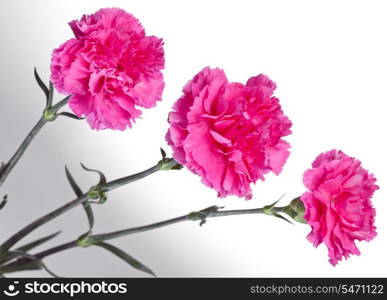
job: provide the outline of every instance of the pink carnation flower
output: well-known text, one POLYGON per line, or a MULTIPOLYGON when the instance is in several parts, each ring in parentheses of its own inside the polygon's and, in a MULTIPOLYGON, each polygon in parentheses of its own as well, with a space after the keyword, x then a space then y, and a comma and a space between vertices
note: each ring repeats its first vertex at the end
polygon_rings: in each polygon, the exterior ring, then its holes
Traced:
POLYGON ((307 170, 304 175, 304 184, 310 190, 302 195, 301 199, 305 207, 305 219, 312 229, 307 238, 316 247, 323 242, 328 247, 329 261, 332 265, 336 265, 343 257, 348 258, 351 254, 360 255, 354 240, 369 241, 376 236, 374 223, 375 211, 370 200, 374 192, 378 187, 374 176, 361 167, 361 163, 354 158, 348 156, 341 151, 331 150, 318 156, 312 165, 312 169, 307 170))
POLYGON ((155 36, 146 36, 144 29, 137 19, 123 10, 114 8, 100 10, 95 13, 69 23, 75 37, 69 40, 53 51, 51 65, 51 79, 56 89, 63 93, 72 95, 69 104, 74 113, 80 116, 86 116, 91 127, 98 130, 108 128, 122 130, 132 126, 132 122, 142 114, 138 107, 150 108, 156 106, 156 101, 160 100, 164 86, 163 77, 161 71, 164 67, 163 41, 155 36))
POLYGON ((291 123, 282 111, 278 99, 272 96, 274 90, 277 86, 267 76, 261 75, 250 78, 245 85, 240 83, 229 83, 224 72, 219 69, 212 69, 206 67, 187 83, 183 90, 183 94, 173 107, 174 111, 169 114, 169 120, 170 126, 166 138, 174 151, 174 158, 193 172, 201 176, 203 183, 217 191, 219 197, 234 195, 248 199, 252 197, 250 185, 259 179, 264 180, 264 175, 270 171, 279 174, 289 154, 288 148, 291 146, 281 138, 290 134, 291 123))

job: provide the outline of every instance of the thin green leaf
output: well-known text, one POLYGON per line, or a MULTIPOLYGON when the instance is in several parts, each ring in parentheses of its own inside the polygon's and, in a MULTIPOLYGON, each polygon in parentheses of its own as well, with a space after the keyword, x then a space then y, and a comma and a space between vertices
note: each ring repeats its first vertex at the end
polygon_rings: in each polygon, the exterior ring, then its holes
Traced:
POLYGON ((107 181, 106 177, 102 172, 98 170, 92 169, 87 168, 83 163, 81 163, 81 167, 85 170, 90 172, 94 172, 98 174, 99 174, 100 179, 98 184, 105 184, 107 181))
POLYGON ((286 194, 283 194, 280 198, 270 205, 266 206, 270 208, 271 208, 275 206, 286 194))
POLYGON ((161 153, 163 161, 167 156, 167 155, 164 149, 162 148, 160 148, 161 153))
POLYGON ((49 99, 49 90, 42 80, 38 74, 36 67, 34 69, 34 75, 37 83, 44 93, 46 97, 46 99, 49 99))
POLYGON ((60 101, 54 105, 52 107, 52 111, 56 113, 61 108, 66 105, 68 101, 71 97, 71 95, 69 95, 67 96, 60 101))
POLYGON ((55 233, 38 239, 29 243, 26 244, 18 248, 14 251, 10 251, 5 257, 1 259, 2 264, 3 263, 12 259, 16 257, 17 256, 16 252, 28 252, 28 251, 37 247, 43 244, 57 236, 62 231, 59 231, 55 233))
MULTIPOLYGON (((19 264, 20 260, 15 260, 15 261, 5 265, 0 266, 0 275, 8 274, 10 273, 22 271, 33 270, 41 270, 42 266, 34 260, 32 260, 19 264)), ((16 258, 19 254, 12 252, 13 257, 14 255, 16 258)))
POLYGON ((22 246, 16 249, 16 251, 19 251, 26 252, 41 245, 54 238, 59 234, 62 232, 60 231, 58 231, 52 234, 41 238, 29 243, 22 246))
POLYGON ((291 224, 294 224, 286 218, 281 215, 277 213, 273 212, 273 214, 272 215, 285 221, 291 224))
POLYGON ((94 245, 104 248, 113 254, 117 256, 126 262, 134 268, 149 274, 155 277, 156 276, 153 271, 131 256, 120 249, 110 244, 102 242, 99 243, 94 245))
POLYGON ((4 208, 7 202, 7 199, 8 195, 4 195, 2 201, 0 203, 0 210, 4 208))
POLYGON ((67 112, 62 112, 56 115, 61 116, 63 116, 78 120, 82 120, 85 118, 81 117, 78 117, 77 115, 67 112))
POLYGON ((83 193, 79 186, 74 179, 69 170, 66 165, 65 167, 65 171, 67 179, 76 195, 77 196, 79 197, 83 195, 83 193))
POLYGON ((89 202, 87 201, 82 203, 83 208, 87 216, 89 225, 89 232, 91 232, 94 225, 94 216, 92 208, 89 202))
MULTIPOLYGON (((76 195, 77 196, 79 197, 83 195, 83 193, 79 186, 74 179, 67 167, 66 165, 65 168, 66 176, 72 188, 76 195)), ((90 204, 87 200, 86 202, 83 202, 82 205, 87 216, 89 225, 89 231, 90 233, 94 225, 94 215, 90 204)))
POLYGON ((14 253, 18 255, 16 256, 21 256, 33 260, 39 267, 43 269, 52 276, 56 278, 61 278, 61 277, 57 275, 48 268, 42 260, 38 257, 27 253, 22 251, 11 251, 11 253, 14 253))
POLYGON ((4 162, 1 162, 0 165, 0 175, 1 173, 2 172, 6 165, 4 162))

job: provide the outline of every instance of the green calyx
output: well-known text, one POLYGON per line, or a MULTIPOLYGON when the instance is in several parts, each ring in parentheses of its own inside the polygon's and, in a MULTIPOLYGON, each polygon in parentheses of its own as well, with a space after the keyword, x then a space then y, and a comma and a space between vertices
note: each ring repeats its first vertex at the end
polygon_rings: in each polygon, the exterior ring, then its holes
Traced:
POLYGON ((177 162, 172 158, 164 158, 158 162, 158 166, 160 170, 164 171, 173 170, 179 170, 183 168, 183 166, 177 162))
POLYGON ((280 200, 282 197, 281 198, 272 204, 271 205, 267 205, 262 208, 262 213, 267 215, 275 217, 283 220, 291 224, 292 224, 289 220, 280 214, 280 212, 283 212, 283 208, 274 206, 280 201, 280 200))
POLYGON ((96 200, 101 204, 105 203, 107 199, 106 193, 100 189, 99 185, 92 187, 87 194, 88 199, 96 200))
POLYGON ((297 198, 293 199, 290 204, 283 209, 283 212, 290 216, 293 219, 297 222, 305 224, 307 223, 304 217, 305 213, 305 208, 303 203, 298 196, 297 198))
POLYGON ((79 237, 77 241, 78 246, 81 247, 85 248, 90 246, 93 245, 97 244, 99 241, 89 234, 89 232, 79 237))
POLYGON ((54 121, 57 117, 57 116, 56 112, 51 108, 53 107, 49 107, 45 108, 45 109, 43 113, 43 116, 45 120, 51 122, 49 121, 54 121))
POLYGON ((183 166, 177 162, 172 158, 168 158, 166 152, 161 148, 160 148, 162 159, 158 162, 158 166, 159 170, 167 171, 170 170, 179 170, 183 168, 183 166))
POLYGON ((273 213, 275 213, 273 209, 275 207, 272 205, 267 205, 262 208, 262 212, 267 215, 271 215, 271 216, 275 214, 273 213))

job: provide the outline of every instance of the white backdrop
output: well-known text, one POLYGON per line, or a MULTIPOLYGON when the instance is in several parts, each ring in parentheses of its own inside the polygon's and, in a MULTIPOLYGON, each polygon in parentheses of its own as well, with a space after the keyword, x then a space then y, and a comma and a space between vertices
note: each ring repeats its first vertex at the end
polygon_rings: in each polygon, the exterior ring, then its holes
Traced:
MULTIPOLYGON (((322 245, 317 250, 305 239, 310 227, 303 225, 290 225, 280 220, 261 215, 241 216, 211 219, 202 228, 196 223, 184 223, 116 240, 114 244, 124 249, 147 265, 160 277, 180 276, 387 276, 385 246, 387 242, 386 161, 386 103, 387 55, 385 1, 297 1, 146 1, 142 0, 120 1, 29 1, 1 0, 0 5, 1 68, 0 111, 0 160, 7 160, 39 117, 44 105, 43 95, 34 82, 32 69, 37 66, 43 78, 48 79, 50 51, 72 36, 66 22, 103 7, 121 7, 139 18, 147 32, 164 38, 166 57, 165 81, 166 87, 163 98, 156 108, 146 111, 132 130, 93 132, 84 121, 59 119, 42 130, 0 191, 9 194, 9 203, 0 213, 0 240, 4 239, 31 221, 74 198, 64 176, 64 164, 68 165, 84 189, 95 183, 95 176, 80 169, 79 162, 104 171, 112 179, 143 170, 158 161, 160 145, 171 153, 163 138, 167 129, 167 114, 186 81, 206 65, 224 68, 230 80, 244 82, 251 76, 265 72, 279 85, 276 94, 280 99, 285 112, 293 122, 293 134, 286 139, 292 144, 291 154, 281 176, 268 175, 266 182, 255 185, 253 199, 249 201, 235 198, 217 199, 214 191, 203 186, 198 177, 186 171, 159 173, 109 194, 109 200, 105 205, 96 207, 96 234, 166 219, 217 204, 230 209, 259 207, 271 203, 285 193, 284 204, 303 192, 302 174, 319 152, 337 148, 360 159, 365 167, 376 175, 380 189, 375 193, 374 202, 377 212, 378 236, 371 242, 358 244, 362 255, 340 263, 335 269, 328 262, 327 251, 322 245)), ((144 276, 100 248, 73 249, 48 258, 46 262, 57 273, 64 276, 144 276)), ((54 245, 75 238, 86 230, 87 224, 83 211, 79 207, 36 231, 30 238, 37 237, 63 228, 63 233, 48 245, 54 245)), ((14 276, 44 276, 44 272, 25 272, 14 276)))

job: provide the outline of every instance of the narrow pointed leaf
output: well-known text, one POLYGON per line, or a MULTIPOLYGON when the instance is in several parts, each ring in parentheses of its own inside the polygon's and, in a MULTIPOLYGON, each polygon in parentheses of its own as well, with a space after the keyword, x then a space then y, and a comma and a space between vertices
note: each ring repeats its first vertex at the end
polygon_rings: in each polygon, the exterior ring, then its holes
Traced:
POLYGON ((40 269, 41 268, 43 269, 52 276, 56 278, 61 278, 61 277, 57 275, 48 268, 42 260, 38 257, 27 253, 22 251, 11 251, 11 253, 15 254, 18 256, 20 256, 31 259, 35 264, 36 262, 36 269, 40 269))
POLYGON ((4 162, 1 162, 0 165, 0 175, 1 173, 2 172, 6 165, 4 162))
POLYGON ((14 258, 19 255, 15 252, 27 252, 39 246, 56 237, 62 231, 59 231, 55 233, 38 239, 36 240, 26 244, 18 248, 14 251, 10 251, 5 257, 0 260, 0 262, 4 263, 5 262, 10 260, 14 258))
POLYGON ((274 212, 273 215, 274 216, 283 220, 291 224, 294 224, 286 218, 279 214, 274 212))
MULTIPOLYGON (((24 263, 21 265, 13 265, 16 263, 12 262, 1 266, 0 269, 0 275, 2 275, 11 273, 15 272, 31 270, 40 270, 42 269, 41 265, 34 260, 29 261, 31 262, 24 263)), ((13 253, 9 253, 14 257, 20 256, 21 255, 15 252, 11 252, 13 253)), ((18 263, 18 260, 14 261, 18 263)))
POLYGON ((29 243, 22 246, 16 249, 16 251, 19 251, 26 252, 43 244, 54 238, 59 234, 62 232, 60 231, 58 231, 52 234, 41 238, 29 243))
POLYGON ((68 101, 71 97, 71 95, 69 95, 67 96, 60 101, 54 105, 52 107, 52 111, 56 113, 61 108, 66 105, 68 101))
POLYGON ((79 186, 74 179, 69 170, 67 167, 68 166, 65 166, 65 170, 66 176, 72 188, 76 195, 77 196, 79 197, 83 195, 83 193, 79 186))
POLYGON ((280 197, 280 198, 270 205, 267 206, 271 208, 273 207, 285 196, 285 194, 280 197))
POLYGON ((164 149, 162 148, 160 148, 161 153, 163 161, 167 156, 167 155, 164 149))
MULTIPOLYGON (((65 168, 66 176, 72 188, 76 195, 77 196, 79 197, 83 195, 83 193, 79 186, 74 179, 67 167, 66 165, 65 168)), ((86 202, 83 202, 82 205, 87 216, 89 225, 89 231, 90 233, 94 225, 94 215, 90 204, 87 200, 86 202)))
POLYGON ((37 72, 36 66, 34 69, 34 75, 37 83, 44 93, 46 97, 46 99, 49 99, 49 90, 40 77, 37 72))
POLYGON ((0 203, 0 210, 4 208, 7 202, 7 197, 9 196, 5 195, 0 203))
POLYGON ((63 116, 78 120, 82 120, 85 118, 81 117, 78 117, 77 115, 67 112, 62 112, 56 115, 61 116, 63 116))
POLYGON ((82 162, 81 164, 82 168, 87 171, 91 172, 95 172, 95 173, 99 174, 100 180, 98 184, 105 184, 107 181, 106 177, 102 172, 98 170, 92 169, 87 168, 82 162))
POLYGON ((94 216, 92 208, 89 202, 87 201, 82 203, 83 208, 87 216, 89 225, 89 232, 91 232, 93 228, 94 224, 94 216))
POLYGON ((149 274, 153 276, 156 276, 153 271, 131 256, 120 249, 110 244, 102 242, 99 243, 94 245, 104 248, 113 254, 117 256, 126 262, 134 268, 149 274))

